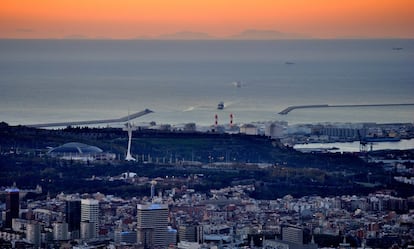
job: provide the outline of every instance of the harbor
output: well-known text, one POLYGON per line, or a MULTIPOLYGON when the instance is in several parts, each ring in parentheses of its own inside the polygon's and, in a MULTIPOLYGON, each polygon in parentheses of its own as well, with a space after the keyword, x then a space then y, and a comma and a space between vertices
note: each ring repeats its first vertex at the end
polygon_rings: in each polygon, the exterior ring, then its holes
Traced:
MULTIPOLYGON (((325 143, 317 143, 297 144, 292 148, 302 152, 309 152, 307 153, 314 152, 332 152, 330 153, 338 152, 342 153, 351 152, 360 152, 360 141, 355 141, 353 142, 347 142, 325 143)), ((380 142, 370 143, 368 147, 368 151, 389 150, 407 150, 414 149, 414 139, 403 139, 397 142, 380 142)))

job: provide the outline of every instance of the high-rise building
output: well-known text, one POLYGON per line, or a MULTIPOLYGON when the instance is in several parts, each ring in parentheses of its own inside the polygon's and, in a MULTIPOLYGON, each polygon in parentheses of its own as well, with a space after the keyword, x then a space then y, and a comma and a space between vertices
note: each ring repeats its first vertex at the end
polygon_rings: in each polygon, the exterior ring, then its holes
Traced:
MULTIPOLYGON (((97 236, 99 231, 99 202, 98 200, 90 199, 82 199, 81 202, 81 222, 85 222, 94 223, 95 231, 94 235, 97 236)), ((81 230, 81 234, 83 233, 81 230)), ((82 226, 81 229, 82 231, 82 226)))
POLYGON ((5 227, 8 228, 12 228, 12 219, 15 218, 19 218, 19 210, 20 206, 19 197, 19 189, 18 189, 14 187, 12 188, 5 189, 7 194, 6 197, 6 222, 5 227))
POLYGON ((66 218, 66 222, 68 225, 68 231, 71 235, 71 239, 76 239, 80 238, 80 231, 81 211, 81 201, 79 200, 67 200, 66 203, 65 210, 66 218))
POLYGON ((303 231, 301 228, 297 227, 289 226, 287 226, 282 228, 282 240, 288 242, 296 244, 303 244, 303 231))
POLYGON ((169 241, 168 238, 168 206, 163 204, 149 204, 145 205, 137 204, 137 242, 142 244, 146 248, 151 248, 164 247, 168 246, 169 241))
POLYGON ((184 225, 180 225, 179 228, 178 232, 179 240, 181 241, 192 242, 203 243, 204 241, 203 234, 203 227, 198 225, 190 225, 186 224, 184 225))
POLYGON ((40 246, 41 240, 40 224, 37 222, 31 222, 27 224, 26 231, 26 239, 32 244, 33 244, 38 247, 40 246))
POLYGON ((137 235, 136 231, 129 231, 115 230, 114 235, 114 241, 116 245, 118 245, 122 243, 129 244, 136 244, 137 236, 137 235))
POLYGON ((169 226, 167 229, 167 237, 166 244, 169 246, 173 246, 177 245, 177 236, 178 238, 177 234, 178 234, 176 229, 173 229, 173 228, 169 226))
POLYGON ((97 236, 95 223, 94 222, 86 221, 82 221, 80 224, 80 229, 81 233, 80 234, 80 238, 86 240, 96 238, 97 236))
POLYGON ((56 222, 52 224, 53 228, 53 239, 56 240, 68 240, 68 223, 56 222))

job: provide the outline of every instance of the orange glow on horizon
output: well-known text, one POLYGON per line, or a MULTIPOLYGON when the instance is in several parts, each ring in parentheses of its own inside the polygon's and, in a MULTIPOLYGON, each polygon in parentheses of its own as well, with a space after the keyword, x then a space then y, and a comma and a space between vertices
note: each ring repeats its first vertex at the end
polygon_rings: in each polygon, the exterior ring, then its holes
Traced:
POLYGON ((0 38, 61 38, 73 36, 82 36, 90 38, 98 38, 102 37, 118 39, 127 39, 139 37, 155 37, 162 34, 169 34, 182 31, 204 32, 217 37, 224 37, 236 34, 249 29, 282 31, 280 32, 302 34, 318 38, 355 37, 376 38, 381 37, 414 38, 414 1, 410 0, 311 0, 204 0, 97 0, 41 0, 37 1, 27 0, 2 0, 0 11, 0 38))

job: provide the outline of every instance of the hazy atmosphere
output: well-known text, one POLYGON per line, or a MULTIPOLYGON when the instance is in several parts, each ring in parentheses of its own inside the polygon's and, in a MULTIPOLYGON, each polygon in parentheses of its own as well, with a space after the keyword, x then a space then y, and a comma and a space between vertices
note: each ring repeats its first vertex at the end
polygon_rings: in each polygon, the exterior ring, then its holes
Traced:
POLYGON ((414 0, 0 0, 0 249, 233 249, 414 248, 414 0))
POLYGON ((217 0, 203 1, 181 0, 122 0, 118 1, 108 0, 41 0, 37 1, 23 0, 2 0, 0 11, 0 38, 23 38, 60 39, 65 38, 92 39, 232 39, 329 38, 414 38, 414 2, 410 0, 349 0, 345 1, 337 0, 259 0, 255 1, 245 0, 217 0))

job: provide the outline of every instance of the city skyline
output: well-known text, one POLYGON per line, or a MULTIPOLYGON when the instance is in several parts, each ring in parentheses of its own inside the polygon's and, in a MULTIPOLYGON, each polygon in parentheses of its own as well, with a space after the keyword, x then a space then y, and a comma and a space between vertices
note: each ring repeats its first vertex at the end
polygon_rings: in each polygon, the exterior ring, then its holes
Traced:
POLYGON ((414 38, 414 32, 411 27, 414 22, 414 3, 408 0, 388 1, 358 0, 342 1, 318 0, 310 2, 301 0, 291 1, 280 0, 276 1, 262 0, 256 1, 198 1, 178 0, 166 2, 161 0, 149 1, 132 1, 128 0, 118 1, 107 0, 67 1, 57 1, 43 0, 34 2, 30 1, 15 1, 5 0, 0 11, 0 38, 33 39, 59 39, 70 38, 105 39, 250 39, 246 31, 260 31, 262 36, 254 37, 254 39, 305 38, 327 39, 340 38, 414 38))

